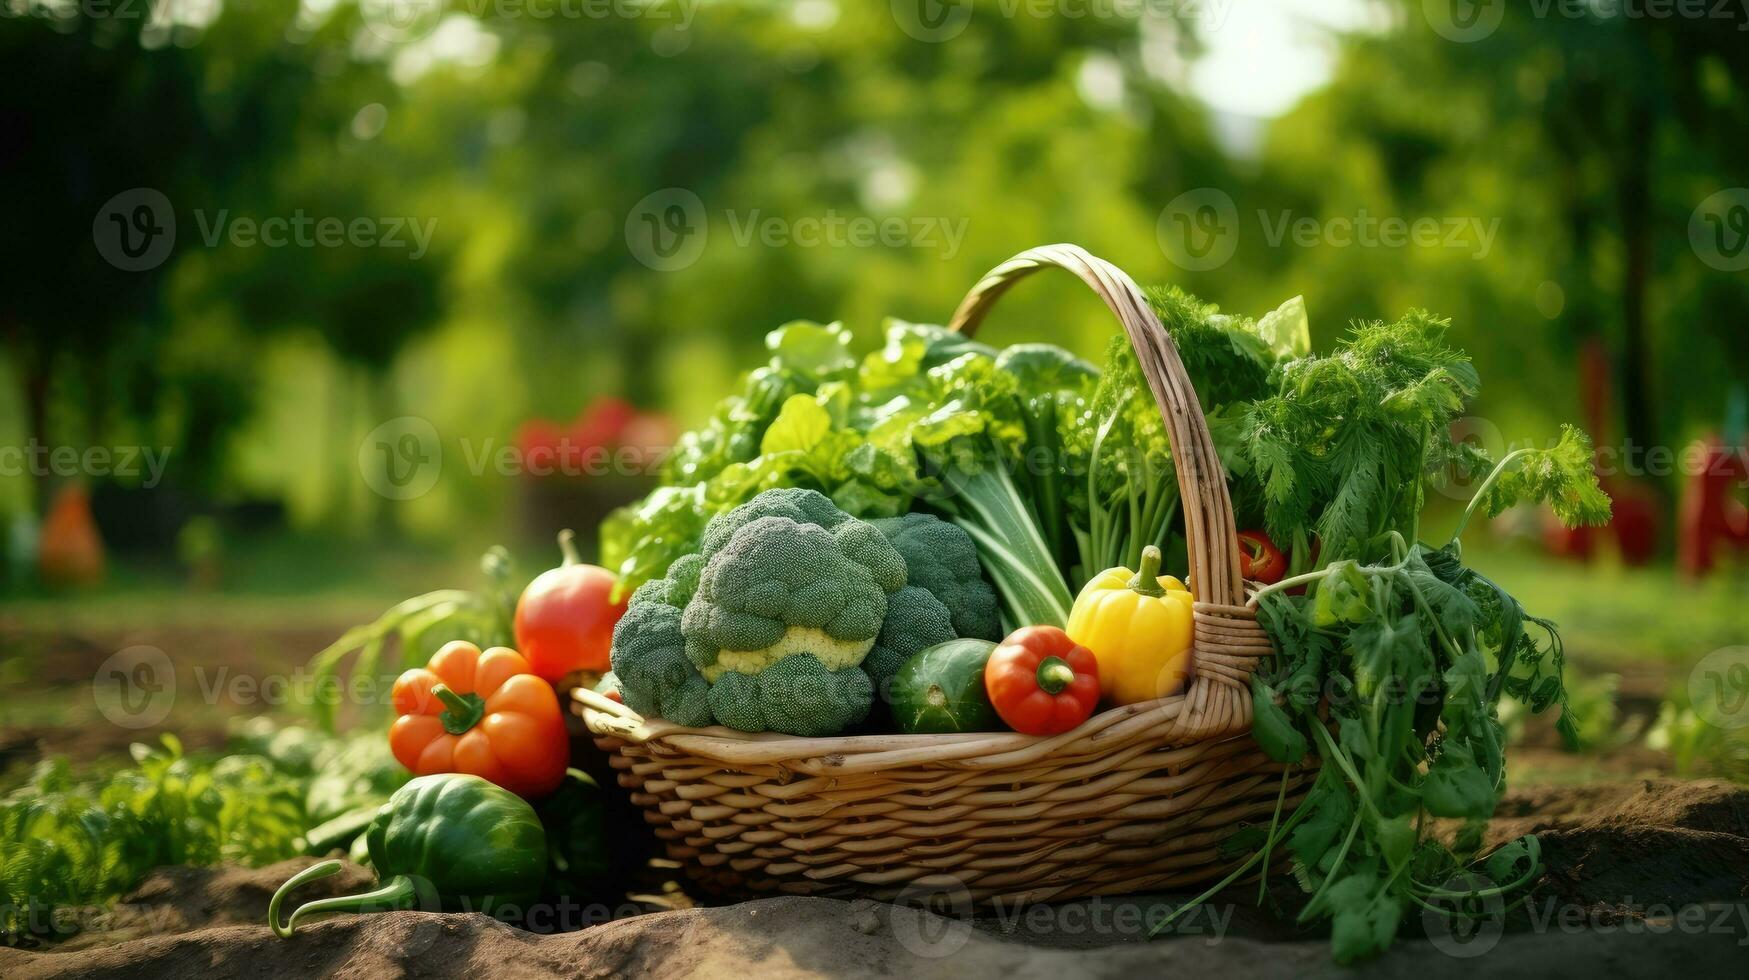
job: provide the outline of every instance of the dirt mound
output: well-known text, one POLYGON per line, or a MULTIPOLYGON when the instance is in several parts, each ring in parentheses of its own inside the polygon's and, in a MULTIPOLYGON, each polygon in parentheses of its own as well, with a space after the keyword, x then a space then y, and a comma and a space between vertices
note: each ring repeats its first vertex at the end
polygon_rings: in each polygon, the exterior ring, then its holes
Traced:
MULTIPOLYGON (((1148 926, 1163 907, 1186 896, 1145 895, 1028 907, 1006 918, 988 914, 969 922, 877 902, 791 897, 636 915, 577 932, 537 935, 478 915, 407 912, 340 916, 311 923, 290 940, 277 939, 263 923, 268 896, 308 858, 261 869, 161 869, 121 904, 112 923, 45 952, 0 951, 0 977, 254 978, 353 977, 760 976, 1036 977, 1157 975, 1168 970, 1271 976, 1400 976, 1473 978, 1478 967, 1510 976, 1563 975, 1588 968, 1632 975, 1690 971, 1723 975, 1739 972, 1749 936, 1749 904, 1742 901, 1749 871, 1749 792, 1722 783, 1651 781, 1615 785, 1522 790, 1506 799, 1493 838, 1539 833, 1548 870, 1537 896, 1546 907, 1581 912, 1571 920, 1543 912, 1478 936, 1454 936, 1436 919, 1423 932, 1412 923, 1389 953, 1352 971, 1331 964, 1326 941, 1250 907, 1255 886, 1221 897, 1187 917, 1175 936, 1149 942, 1148 926), (1705 917, 1687 922, 1660 907, 1705 909, 1705 917)), ((357 890, 369 882, 363 871, 349 866, 344 874, 313 883, 300 899, 357 890)))
POLYGON ((1651 778, 1627 784, 1532 789, 1508 795, 1490 829, 1489 839, 1499 841, 1534 832, 1542 845, 1546 869, 1537 897, 1587 907, 1605 921, 1621 917, 1642 917, 1645 911, 1749 899, 1749 791, 1720 781, 1683 782, 1651 778))
MULTIPOLYGON (((479 916, 404 912, 335 918, 281 941, 264 926, 218 926, 180 935, 157 936, 80 952, 41 955, 0 950, 0 973, 18 980, 67 977, 143 980, 242 977, 292 980, 315 976, 468 978, 486 976, 511 978, 659 976, 664 978, 789 977, 1047 978, 1156 976, 1168 970, 1227 975, 1289 976, 1474 977, 1474 961, 1447 956, 1428 940, 1408 940, 1355 971, 1333 966, 1323 941, 1272 943, 1240 938, 1184 939, 1076 950, 1046 949, 1001 940, 921 910, 832 899, 786 897, 714 909, 691 909, 640 916, 576 933, 536 936, 479 916)), ((1721 975, 1741 962, 1737 937, 1725 934, 1555 932, 1545 935, 1505 935, 1480 963, 1504 976, 1562 975, 1589 962, 1633 975, 1692 970, 1721 975)))

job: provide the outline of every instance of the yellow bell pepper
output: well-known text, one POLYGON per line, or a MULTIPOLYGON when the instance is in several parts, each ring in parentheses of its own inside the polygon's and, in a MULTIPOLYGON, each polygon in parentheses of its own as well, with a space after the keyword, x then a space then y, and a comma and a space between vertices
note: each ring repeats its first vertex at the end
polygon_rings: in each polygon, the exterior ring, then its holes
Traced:
POLYGON ((1188 677, 1193 630, 1192 619, 1193 597, 1184 584, 1172 576, 1158 574, 1162 555, 1156 546, 1145 547, 1139 572, 1123 567, 1110 568, 1088 581, 1074 603, 1066 629, 1069 637, 1095 654, 1104 697, 1117 706, 1166 697, 1179 691, 1188 677))

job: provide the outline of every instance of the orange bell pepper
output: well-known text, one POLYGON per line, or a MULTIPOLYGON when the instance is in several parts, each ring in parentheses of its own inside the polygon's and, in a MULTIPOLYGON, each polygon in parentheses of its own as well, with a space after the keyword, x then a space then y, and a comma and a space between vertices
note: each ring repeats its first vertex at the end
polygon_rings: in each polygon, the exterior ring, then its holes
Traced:
POLYGON ((407 669, 393 684, 393 703, 399 716, 388 733, 391 750, 399 762, 416 775, 456 772, 474 774, 528 799, 552 792, 564 778, 569 756, 568 735, 553 687, 532 672, 522 654, 502 646, 483 651, 470 642, 452 641, 440 649, 424 668, 407 669))

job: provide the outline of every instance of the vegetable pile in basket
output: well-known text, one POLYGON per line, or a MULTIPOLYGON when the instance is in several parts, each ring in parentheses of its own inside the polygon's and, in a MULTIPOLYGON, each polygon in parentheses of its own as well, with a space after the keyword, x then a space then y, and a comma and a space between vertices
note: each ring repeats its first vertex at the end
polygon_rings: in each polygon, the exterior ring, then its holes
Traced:
MULTIPOLYGON (((793 322, 767 337, 771 358, 676 447, 659 489, 603 524, 603 559, 631 599, 614 635, 606 687, 639 714, 680 724, 818 736, 848 732, 1069 731, 1103 704, 1127 704, 1176 693, 1188 679, 1193 583, 1173 578, 1188 566, 1174 461, 1160 412, 1125 338, 1114 338, 1101 368, 1043 343, 995 349, 938 327, 894 321, 881 348, 858 359, 842 327, 793 322)), ((1278 654, 1253 677, 1256 741, 1283 766, 1281 804, 1268 825, 1239 830, 1232 881, 1286 855, 1310 898, 1301 918, 1330 920, 1335 954, 1345 961, 1386 947, 1404 916, 1471 893, 1449 883, 1479 856, 1482 831, 1504 790, 1503 736, 1496 709, 1502 696, 1564 711, 1558 727, 1570 735, 1555 626, 1529 615, 1505 590, 1462 563, 1456 535, 1439 547, 1418 543, 1427 489, 1445 478, 1481 481, 1469 512, 1542 502, 1568 523, 1606 521, 1610 504, 1593 477, 1589 442, 1569 427, 1553 446, 1494 459, 1449 433, 1480 387, 1468 358, 1446 342, 1447 321, 1416 310, 1394 322, 1356 323, 1328 355, 1311 354, 1304 305, 1296 298, 1258 319, 1226 315, 1175 289, 1149 293, 1187 368, 1230 482, 1242 565, 1278 654), (1465 821, 1450 846, 1428 835, 1429 816, 1465 821), (1309 793, 1289 808, 1293 775, 1321 762, 1309 793)), ((1518 889, 1537 872, 1533 837, 1480 856, 1495 895, 1518 889)))

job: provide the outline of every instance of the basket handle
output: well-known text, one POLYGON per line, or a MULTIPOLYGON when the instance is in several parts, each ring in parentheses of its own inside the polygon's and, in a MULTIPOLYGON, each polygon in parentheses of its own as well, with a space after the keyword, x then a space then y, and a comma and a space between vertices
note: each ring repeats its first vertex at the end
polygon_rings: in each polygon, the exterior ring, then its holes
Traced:
POLYGON ((1167 722, 1174 738, 1190 740, 1236 734, 1250 728, 1252 713, 1249 680, 1262 658, 1273 655, 1273 646, 1245 600, 1234 517, 1224 471, 1192 385, 1172 341, 1135 282, 1117 267, 1070 243, 1030 248, 994 268, 971 288, 947 327, 970 336, 996 301, 1019 280, 1043 268, 1060 268, 1075 274, 1099 296, 1122 324, 1161 412, 1174 458, 1187 534, 1191 586, 1195 594, 1189 683, 1184 690, 1187 709, 1167 722))
POLYGON ((1186 528, 1190 573, 1200 599, 1217 606, 1242 606, 1245 601, 1239 563, 1235 521, 1224 472, 1194 390, 1173 343, 1135 282, 1119 268, 1073 244, 1054 244, 1026 250, 994 268, 966 293, 947 328, 971 336, 995 302, 1020 279, 1045 268, 1060 268, 1075 274, 1103 300, 1123 326, 1163 417, 1174 459, 1186 528))

